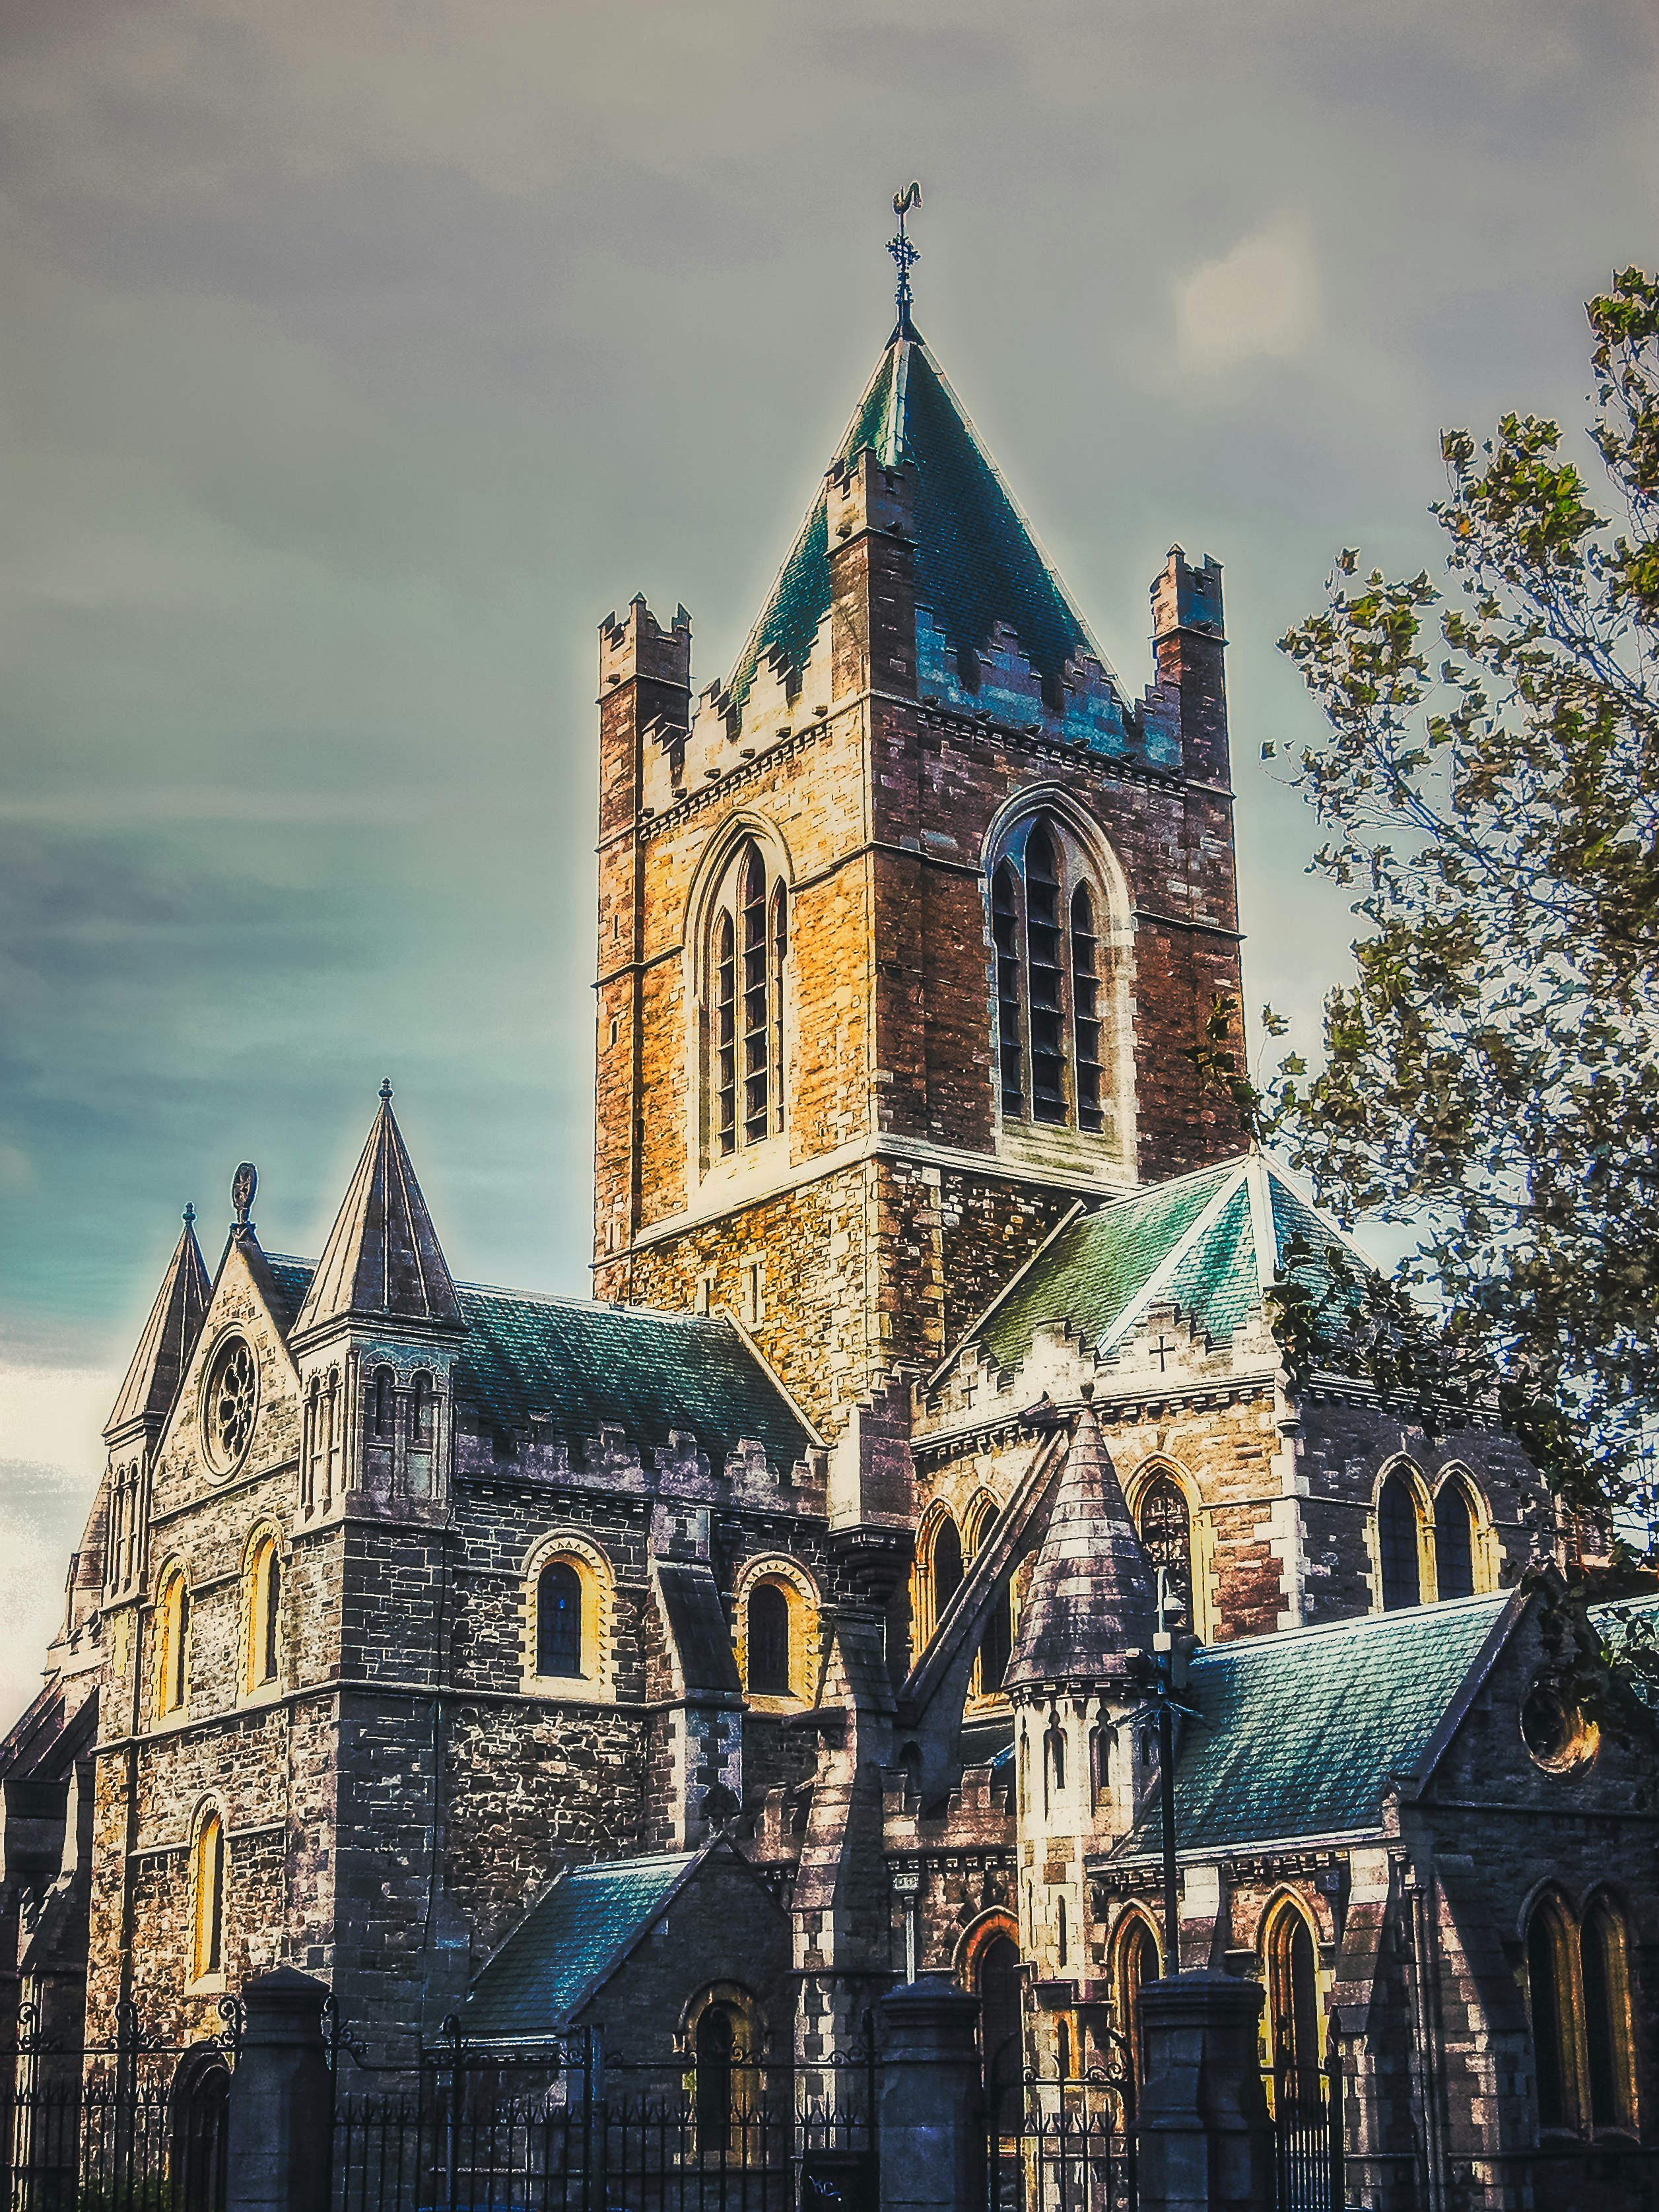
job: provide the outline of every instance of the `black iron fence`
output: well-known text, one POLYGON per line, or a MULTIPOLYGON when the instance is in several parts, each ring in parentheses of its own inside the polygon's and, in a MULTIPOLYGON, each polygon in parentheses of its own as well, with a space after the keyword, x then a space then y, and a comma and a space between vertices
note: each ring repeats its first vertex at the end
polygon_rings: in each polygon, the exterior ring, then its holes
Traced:
POLYGON ((30 2007, 22 2008, 15 2042, 0 2048, 0 2203, 6 2212, 226 2212, 227 2104, 237 2043, 237 2009, 228 1999, 220 2007, 224 2027, 218 2035, 183 2046, 146 2039, 131 2007, 118 2009, 113 2040, 97 2045, 70 2044, 39 2031, 30 2007))
POLYGON ((1286 2055, 1265 2073, 1264 2085, 1273 2127, 1277 2212, 1343 2212, 1346 2205, 1342 2069, 1334 2043, 1322 2065, 1299 2067, 1286 2055))
POLYGON ((335 2028, 331 2037, 334 2057, 333 2202, 337 2212, 789 2212, 798 2203, 816 2211, 876 2212, 874 2053, 799 2070, 787 2056, 735 2051, 678 2061, 637 2062, 605 2050, 597 2035, 511 2048, 468 2043, 453 2033, 399 2069, 373 2065, 335 2028))
POLYGON ((1013 2039, 994 2056, 986 2071, 987 2198, 990 2212, 1134 2212, 1138 2203, 1133 2071, 1121 2039, 1113 2036, 1107 2062, 1077 2076, 1048 2076, 1020 2071, 1013 2039))

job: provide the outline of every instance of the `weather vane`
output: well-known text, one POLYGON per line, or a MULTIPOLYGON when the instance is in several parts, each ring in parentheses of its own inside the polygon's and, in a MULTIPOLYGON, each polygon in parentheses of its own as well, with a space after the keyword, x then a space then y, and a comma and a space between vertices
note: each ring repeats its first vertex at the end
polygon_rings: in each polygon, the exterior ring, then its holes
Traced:
POLYGON ((906 233, 906 216, 911 210, 921 207, 922 197, 919 182, 913 181, 894 196, 893 205, 899 223, 896 235, 889 241, 887 249, 894 259, 899 272, 896 289, 897 321, 896 335, 908 338, 915 337, 910 320, 911 301, 910 270, 920 256, 920 250, 906 233))

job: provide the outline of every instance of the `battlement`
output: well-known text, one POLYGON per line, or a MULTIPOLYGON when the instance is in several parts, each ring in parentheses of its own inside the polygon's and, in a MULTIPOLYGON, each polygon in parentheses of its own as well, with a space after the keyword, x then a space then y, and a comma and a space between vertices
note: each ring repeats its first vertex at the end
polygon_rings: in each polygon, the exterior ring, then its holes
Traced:
POLYGON ((1222 568, 1212 556, 1206 555, 1198 569, 1189 564, 1179 544, 1171 546, 1164 568, 1154 579, 1150 588, 1155 643, 1176 629, 1194 630, 1220 641, 1223 634, 1222 568))
POLYGON ((691 649, 691 620, 683 605, 677 607, 672 627, 665 631, 651 612, 642 595, 636 595, 620 619, 613 611, 599 625, 599 683, 601 701, 606 692, 636 677, 690 693, 691 649))

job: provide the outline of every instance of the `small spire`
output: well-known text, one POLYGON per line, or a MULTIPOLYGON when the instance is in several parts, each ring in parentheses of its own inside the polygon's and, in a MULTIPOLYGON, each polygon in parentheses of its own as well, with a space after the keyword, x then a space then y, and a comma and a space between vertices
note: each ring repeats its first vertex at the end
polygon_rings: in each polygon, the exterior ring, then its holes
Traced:
POLYGON ((140 1419, 155 1427, 164 1420, 176 1397, 211 1297, 211 1287, 193 1231, 194 1208, 187 1206, 183 1215, 183 1229, 105 1428, 106 1437, 118 1434, 140 1419))
POLYGON ((389 1103, 394 1094, 389 1077, 383 1079, 378 1094, 383 1103, 389 1103))
POLYGON ((388 1079, 380 1088, 380 1106, 294 1327, 295 1338, 353 1315, 380 1321, 392 1318, 446 1327, 461 1326, 459 1303, 425 1201, 391 1106, 392 1087, 388 1079))
POLYGON ((914 341, 916 336, 911 320, 912 293, 909 271, 920 255, 920 250, 908 235, 905 220, 908 212, 921 206, 922 196, 919 182, 913 181, 894 196, 893 207, 898 220, 898 231, 887 247, 897 267, 896 301, 897 319, 892 343, 901 339, 914 341))

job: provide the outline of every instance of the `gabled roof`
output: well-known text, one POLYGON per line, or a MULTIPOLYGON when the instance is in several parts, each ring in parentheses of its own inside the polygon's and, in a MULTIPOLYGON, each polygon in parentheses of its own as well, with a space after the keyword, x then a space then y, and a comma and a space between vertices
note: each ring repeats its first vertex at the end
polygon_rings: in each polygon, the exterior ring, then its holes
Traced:
POLYGON ((1129 1650, 1148 1649, 1155 1624, 1152 1575, 1109 1458, 1103 1448, 1094 1409, 1085 1399, 1024 1599, 1003 1686, 1011 1692, 1040 1685, 1097 1684, 1123 1674, 1129 1650))
POLYGON ((390 1083, 381 1085, 380 1105, 296 1322, 295 1333, 302 1335, 347 1316, 453 1328, 460 1319, 455 1288, 391 1105, 390 1083))
POLYGON ((761 1442, 774 1468, 788 1468, 817 1441, 776 1381, 734 1325, 723 1316, 702 1317, 568 1298, 544 1297, 463 1284, 459 1295, 466 1335, 457 1360, 456 1395, 501 1428, 524 1430, 532 1413, 547 1416, 553 1434, 595 1435, 602 1424, 615 1423, 637 1441, 665 1442, 672 1430, 690 1431, 717 1462, 747 1437, 761 1442))
MULTIPOLYGON (((835 453, 834 464, 844 464, 868 447, 888 468, 911 462, 915 466, 916 595, 954 646, 983 651, 998 622, 1010 625, 1038 675, 1058 680, 1067 663, 1085 654, 1107 666, 1104 656, 925 343, 900 331, 884 352, 835 453)), ((826 495, 821 487, 759 619, 724 687, 731 707, 741 708, 761 661, 775 653, 793 675, 802 672, 830 600, 826 495)))
MULTIPOLYGON (((1225 1643, 1195 1658, 1184 1701, 1200 1717, 1185 1724, 1177 1759, 1176 1799, 1178 1848, 1183 1854, 1380 1830, 1383 1796, 1393 1778, 1412 1775, 1428 1754, 1443 1719, 1491 1638, 1512 1626, 1504 1613, 1526 1601, 1513 1590, 1225 1643)), ((1160 1847, 1156 1806, 1110 1855, 1115 1858, 1144 1858, 1160 1847)))
POLYGON ((1315 1208, 1264 1154, 1254 1152, 1139 1191, 1066 1222, 974 1328, 951 1364, 977 1351, 1006 1375, 1018 1370, 1039 1328, 1064 1323, 1096 1354, 1110 1356, 1156 1305, 1175 1305, 1194 1334, 1224 1342, 1259 1309, 1264 1285, 1290 1276, 1311 1281, 1319 1279, 1321 1255, 1341 1246, 1361 1270, 1372 1265, 1362 1250, 1315 1208))
MULTIPOLYGON (((557 2034, 611 1975, 713 1852, 727 1852, 748 1873, 747 1863, 726 1840, 719 1838, 696 1852, 646 1856, 579 1867, 563 1874, 532 1908, 476 1977, 461 2015, 462 2033, 471 2039, 557 2034)), ((752 1875, 757 1899, 781 1911, 752 1875)))
POLYGON ((173 1405, 206 1313, 211 1285, 193 1230, 194 1211, 187 1208, 181 1233, 105 1428, 107 1437, 139 1419, 163 1419, 173 1405))

